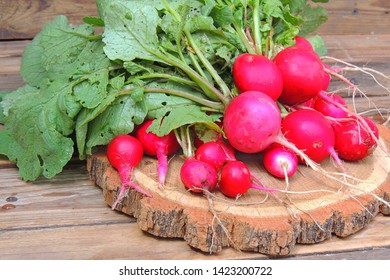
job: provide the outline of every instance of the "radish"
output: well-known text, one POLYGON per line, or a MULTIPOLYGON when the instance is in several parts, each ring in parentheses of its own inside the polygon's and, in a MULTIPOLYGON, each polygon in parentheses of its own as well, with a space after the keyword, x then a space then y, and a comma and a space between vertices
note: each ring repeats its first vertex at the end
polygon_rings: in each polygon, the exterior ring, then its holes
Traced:
POLYGON ((198 193, 204 191, 213 191, 217 184, 218 180, 218 174, 215 168, 210 164, 188 156, 184 162, 181 168, 180 172, 180 176, 181 180, 185 186, 190 190, 198 193))
POLYGON ((234 62, 232 68, 234 82, 239 92, 252 91, 260 91, 270 96, 274 100, 278 99, 282 92, 283 88, 283 81, 282 74, 278 67, 271 60, 264 56, 256 54, 245 53, 238 56, 234 62))
MULTIPOLYGON (((350 161, 355 161, 360 160, 372 154, 378 144, 375 140, 367 130, 359 125, 359 123, 356 119, 352 119, 342 120, 334 123, 333 126, 335 133, 335 148, 340 158, 350 161)), ((378 138, 379 134, 378 129, 373 121, 372 122, 369 118, 363 117, 365 121, 376 138, 378 138)))
POLYGON ((246 153, 256 153, 263 150, 276 140, 280 132, 281 116, 280 111, 276 103, 272 98, 265 94, 257 91, 248 91, 240 94, 232 99, 231 103, 227 107, 224 113, 223 128, 229 143, 237 150, 246 153))
POLYGON ((131 181, 133 171, 134 167, 138 165, 142 159, 143 155, 143 147, 140 141, 136 138, 130 135, 123 134, 115 137, 111 140, 107 147, 106 155, 109 162, 119 173, 122 184, 119 194, 117 198, 112 207, 112 209, 115 209, 117 204, 122 200, 125 194, 126 189, 130 187, 147 196, 152 198, 152 195, 147 192, 137 185, 131 181))
MULTIPOLYGON (((314 109, 320 112, 325 116, 337 119, 346 118, 349 116, 347 110, 343 109, 339 106, 334 105, 334 103, 330 103, 326 100, 324 100, 322 93, 319 98, 317 98, 314 104, 314 109)), ((336 102, 342 106, 342 107, 347 108, 347 105, 344 99, 340 96, 336 94, 332 93, 333 94, 329 94, 323 93, 325 94, 335 102, 336 102)))
POLYGON ((214 142, 207 142, 203 144, 196 150, 195 154, 195 158, 201 161, 206 162, 210 164, 218 170, 219 169, 224 165, 227 160, 227 157, 225 152, 221 146, 218 143, 214 142))
POLYGON ((136 136, 142 144, 143 148, 145 154, 151 156, 157 156, 158 161, 157 168, 159 187, 164 185, 167 172, 168 168, 168 156, 174 154, 179 150, 180 146, 173 131, 166 135, 162 136, 158 136, 151 132, 147 132, 148 128, 149 128, 153 121, 151 120, 146 120, 138 129, 136 132, 136 136))
POLYGON ((246 193, 252 184, 250 172, 246 164, 241 161, 234 161, 226 163, 221 171, 219 186, 220 191, 225 195, 229 197, 237 197, 238 195, 242 195, 246 193))
POLYGON ((219 184, 220 191, 225 195, 229 197, 236 197, 244 194, 251 188, 252 188, 264 191, 275 191, 277 190, 258 185, 252 182, 252 176, 250 171, 246 164, 241 161, 237 160, 228 162, 222 167, 221 172, 219 184))
POLYGON ((279 100, 282 103, 288 105, 295 105, 306 101, 316 96, 323 88, 323 81, 325 73, 323 63, 315 52, 306 49, 306 48, 297 47, 291 46, 293 47, 288 47, 279 52, 275 57, 273 61, 278 66, 282 73, 283 81, 283 90, 279 100))
MULTIPOLYGON (((305 50, 315 52, 312 45, 308 40, 303 37, 299 36, 296 36, 295 39, 295 47, 299 47, 305 49, 305 50)), ((331 79, 330 73, 329 75, 327 72, 323 73, 322 86, 322 90, 327 90, 329 86, 331 79)), ((331 66, 330 68, 326 63, 322 62, 324 68, 331 70, 331 66)))
POLYGON ((278 178, 282 178, 286 179, 294 175, 297 169, 298 165, 298 159, 295 153, 279 144, 275 143, 269 146, 268 148, 263 151, 263 162, 264 166, 269 173, 274 176, 278 178))
MULTIPOLYGON (((342 168, 342 164, 334 149, 335 139, 335 135, 332 127, 330 123, 320 112, 310 109, 299 109, 293 112, 292 112, 285 117, 282 122, 282 131, 287 140, 295 144, 298 149, 303 150, 308 157, 316 162, 320 162, 330 155, 334 158, 338 165, 342 168)), ((300 158, 298 158, 300 162, 305 161, 300 158)))
POLYGON ((228 144, 224 143, 221 138, 220 140, 213 142, 207 142, 198 147, 195 153, 195 158, 204 162, 211 164, 218 171, 227 161, 231 160, 235 160, 234 151, 232 156, 232 151, 228 144))

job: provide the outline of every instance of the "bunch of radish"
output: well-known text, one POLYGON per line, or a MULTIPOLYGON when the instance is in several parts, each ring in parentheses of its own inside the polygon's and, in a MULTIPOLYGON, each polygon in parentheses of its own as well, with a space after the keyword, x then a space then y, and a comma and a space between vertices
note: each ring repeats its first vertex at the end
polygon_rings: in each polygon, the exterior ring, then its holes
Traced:
MULTIPOLYGON (((224 121, 224 130, 229 141, 237 150, 247 153, 255 153, 264 151, 273 143, 277 143, 297 153, 299 162, 311 165, 312 161, 319 163, 329 156, 335 160, 339 167, 344 171, 341 160, 355 160, 364 158, 372 153, 378 142, 378 131, 375 125, 370 119, 360 116, 349 109, 341 96, 325 92, 328 87, 333 70, 321 61, 320 57, 316 54, 308 41, 301 37, 297 37, 295 45, 282 50, 271 60, 257 54, 241 54, 233 64, 233 75, 235 83, 240 93, 231 103, 225 112, 224 121), (289 110, 282 118, 276 103, 289 110), (348 146, 349 150, 354 150, 359 156, 347 156, 348 152, 344 150, 348 146), (306 157, 302 157, 297 149, 304 151, 306 157), (249 71, 252 75, 243 75, 249 71), (271 97, 266 100, 265 95, 271 97), (340 145, 347 142, 349 145, 340 145), (274 73, 270 78, 269 73, 274 73)), ((274 163, 265 157, 266 169, 274 163)))
MULTIPOLYGON (((342 160, 352 161, 363 159, 374 151, 378 143, 378 129, 372 121, 355 113, 347 107, 345 100, 339 95, 326 92, 332 75, 340 76, 320 59, 308 41, 301 37, 296 37, 296 44, 281 50, 272 60, 260 54, 244 53, 238 56, 232 66, 233 81, 238 93, 226 106, 222 119, 218 124, 222 132, 215 132, 216 137, 213 141, 203 142, 195 137, 197 149, 195 154, 187 157, 180 170, 180 178, 184 185, 194 192, 211 192, 218 186, 221 192, 230 198, 245 194, 251 188, 269 191, 275 190, 254 183, 253 177, 247 165, 234 156, 235 151, 247 154, 253 154, 261 159, 265 169, 272 175, 286 180, 295 174, 299 163, 304 164, 326 176, 335 178, 322 168, 320 163, 330 156, 342 172, 346 172, 342 160)), ((162 137, 157 136, 147 130, 152 121, 146 121, 135 133, 144 153, 150 156, 156 156, 158 160, 158 181, 160 186, 164 185, 167 168, 167 156, 177 152, 180 146, 173 132, 162 137)), ((148 194, 132 184, 125 177, 123 185, 135 188, 139 191, 148 194)), ((119 172, 124 167, 118 166, 119 172)))

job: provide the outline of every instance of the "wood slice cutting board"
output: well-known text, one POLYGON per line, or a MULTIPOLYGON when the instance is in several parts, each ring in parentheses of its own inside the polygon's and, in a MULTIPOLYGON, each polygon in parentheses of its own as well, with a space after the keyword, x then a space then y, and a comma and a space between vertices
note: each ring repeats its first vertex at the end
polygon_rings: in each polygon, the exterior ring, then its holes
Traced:
MULTIPOLYGON (((180 181, 179 172, 184 159, 177 155, 170 160, 165 189, 158 188, 156 168, 157 164, 155 158, 145 157, 134 171, 134 181, 154 196, 150 198, 130 189, 122 202, 115 209, 137 219, 140 229, 153 235, 166 238, 182 238, 192 247, 205 252, 216 253, 229 246, 242 251, 250 251, 270 255, 287 255, 291 253, 296 243, 305 244, 317 243, 328 239, 334 234, 341 237, 345 237, 355 233, 362 229, 380 213, 390 216, 390 208, 386 202, 390 200, 390 158, 389 154, 390 138, 390 129, 379 125, 381 142, 386 151, 377 148, 372 155, 361 161, 344 163, 348 174, 359 180, 354 180, 353 187, 345 185, 324 176, 303 165, 299 165, 299 171, 289 180, 289 194, 282 192, 267 193, 252 189, 246 194, 236 199, 230 199, 222 195, 218 190, 213 193, 212 207, 215 211, 214 215, 210 210, 210 204, 204 195, 189 192, 180 181)), ((87 168, 91 179, 95 184, 103 189, 103 196, 106 203, 111 206, 115 200, 119 191, 120 181, 117 171, 109 165, 104 150, 89 157, 87 161, 87 168)), ((267 186, 282 190, 286 190, 286 183, 267 174, 262 165, 260 155, 238 155, 239 158, 247 163, 254 174, 267 186)), ((329 172, 338 172, 331 159, 320 163, 329 172)))

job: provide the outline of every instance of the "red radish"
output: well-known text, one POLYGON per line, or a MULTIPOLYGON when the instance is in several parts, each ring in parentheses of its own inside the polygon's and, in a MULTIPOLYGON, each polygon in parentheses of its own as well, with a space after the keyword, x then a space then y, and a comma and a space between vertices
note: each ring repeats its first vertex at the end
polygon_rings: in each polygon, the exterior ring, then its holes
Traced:
POLYGON ((286 148, 279 144, 275 143, 270 145, 267 149, 263 151, 263 162, 264 166, 269 173, 276 177, 280 178, 284 178, 291 177, 296 172, 298 165, 298 159, 295 153, 289 149, 286 148))
POLYGON ((158 176, 159 185, 162 186, 164 185, 167 172, 168 168, 168 156, 173 154, 179 150, 180 146, 173 131, 166 135, 162 136, 158 136, 151 132, 147 132, 148 128, 149 128, 153 121, 151 120, 146 120, 138 129, 136 132, 136 136, 142 144, 145 154, 151 156, 157 156, 158 162, 157 170, 158 176))
MULTIPOLYGON (((282 131, 287 140, 295 144, 298 149, 303 150, 308 157, 316 162, 320 162, 330 155, 334 158, 340 167, 343 167, 334 149, 335 139, 335 135, 332 127, 330 123, 320 112, 310 109, 299 109, 287 115, 282 122, 282 131)), ((298 159, 302 162, 302 159, 298 159)))
POLYGON ((216 168, 217 170, 221 168, 225 163, 227 161, 227 157, 225 152, 221 146, 218 143, 214 142, 207 142, 203 144, 196 150, 195 154, 195 158, 204 162, 206 162, 210 164, 216 168))
MULTIPOLYGON (((370 133, 366 129, 359 125, 359 122, 355 119, 351 118, 347 120, 341 120, 332 124, 335 132, 335 149, 338 153, 339 157, 345 160, 352 161, 360 160, 372 154, 375 149, 377 145, 375 140, 370 133)), ((368 118, 363 117, 369 128, 377 139, 379 136, 379 132, 377 127, 373 121, 368 118)))
POLYGON ((323 88, 324 68, 323 63, 315 52, 299 47, 292 46, 284 49, 277 54, 274 59, 275 64, 278 66, 282 73, 283 79, 283 90, 281 96, 279 97, 279 101, 287 105, 295 105, 306 101, 316 96, 323 88))
MULTIPOLYGON (((298 47, 302 48, 306 50, 315 52, 312 45, 308 40, 303 37, 299 36, 296 36, 295 39, 296 43, 295 44, 296 47, 298 47)), ((322 90, 327 90, 329 86, 331 78, 330 74, 326 73, 324 73, 322 83, 322 90)), ((331 70, 331 69, 327 64, 322 62, 324 68, 331 70)))
POLYGON ((232 68, 234 82, 239 92, 252 91, 260 91, 268 95, 274 100, 278 99, 283 89, 283 81, 281 72, 277 66, 272 61, 266 57, 261 55, 245 53, 238 56, 234 62, 232 68))
POLYGON ((194 192, 201 192, 204 190, 209 191, 213 191, 217 184, 218 180, 218 175, 216 169, 210 164, 191 157, 188 157, 183 164, 180 171, 180 176, 181 180, 185 186, 189 189, 194 192))
POLYGON ((237 160, 228 162, 222 167, 221 172, 219 186, 221 192, 225 195, 229 197, 236 197, 245 194, 250 188, 254 188, 259 190, 268 191, 274 191, 276 190, 261 186, 260 186, 252 182, 251 177, 252 179, 251 173, 249 169, 245 163, 237 160))
POLYGON ((152 197, 152 195, 147 192, 137 185, 131 181, 131 179, 134 167, 138 165, 142 159, 143 155, 143 147, 140 141, 136 138, 130 135, 118 135, 111 140, 107 147, 106 155, 110 163, 119 173, 122 184, 119 195, 112 207, 114 210, 118 202, 122 200, 124 195, 127 188, 133 188, 139 192, 147 196, 152 197))
POLYGON ((229 197, 234 197, 245 194, 251 186, 252 182, 250 172, 247 166, 241 161, 233 161, 225 164, 221 171, 219 186, 221 192, 225 195, 229 197))
POLYGON ((210 164, 216 168, 216 170, 219 170, 227 161, 231 160, 235 160, 235 157, 230 154, 229 148, 227 144, 223 143, 222 139, 214 142, 207 142, 203 144, 196 150, 195 154, 195 158, 204 162, 206 162, 210 164))
POLYGON ((256 153, 261 151, 274 142, 280 132, 281 116, 280 111, 275 101, 267 95, 261 92, 255 91, 248 91, 240 94, 234 98, 225 110, 224 117, 223 128, 229 143, 237 150, 246 153, 256 153))
MULTIPOLYGON (((319 98, 317 98, 314 104, 314 109, 320 112, 325 116, 331 117, 336 119, 347 118, 349 114, 346 110, 340 108, 340 107, 330 103, 326 100, 324 100, 322 93, 319 98)), ((331 99, 339 104, 347 109, 347 105, 344 99, 340 96, 336 94, 332 93, 333 94, 325 94, 331 99)))

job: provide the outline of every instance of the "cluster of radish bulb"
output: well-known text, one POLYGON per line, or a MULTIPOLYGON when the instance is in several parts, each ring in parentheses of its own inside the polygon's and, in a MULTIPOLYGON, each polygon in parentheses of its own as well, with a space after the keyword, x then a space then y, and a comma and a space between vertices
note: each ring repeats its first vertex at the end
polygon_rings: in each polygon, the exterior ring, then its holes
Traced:
MULTIPOLYGON (((245 53, 238 56, 233 65, 232 72, 235 85, 239 92, 226 107, 221 124, 226 140, 220 135, 213 141, 204 143, 198 147, 194 156, 186 158, 180 170, 180 177, 184 185, 194 192, 213 191, 217 186, 222 193, 229 197, 234 197, 244 194, 251 188, 269 191, 273 190, 256 183, 247 165, 235 158, 235 151, 250 154, 262 153, 263 164, 267 171, 274 176, 281 178, 287 178, 293 175, 297 169, 299 163, 305 164, 317 171, 322 169, 318 164, 330 156, 334 159, 340 169, 344 172, 342 160, 351 161, 361 160, 372 153, 378 144, 378 129, 371 120, 350 110, 341 96, 326 92, 332 75, 335 71, 322 62, 319 56, 314 52, 310 43, 301 37, 297 37, 295 45, 279 52, 272 60, 262 55, 245 53)), ((167 169, 167 156, 176 152, 180 147, 172 133, 161 138, 146 132, 146 128, 141 127, 134 138, 141 143, 137 146, 149 155, 157 156, 159 184, 163 186, 167 169), (146 143, 153 143, 149 148, 146 143), (148 137, 153 141, 146 141, 148 137)), ((130 163, 114 163, 124 161, 124 156, 117 152, 109 156, 115 145, 115 138, 108 146, 107 156, 114 167, 118 169, 120 174, 128 174, 131 169, 138 164, 143 156, 130 156, 137 161, 130 163)), ((128 187, 132 187, 146 195, 152 196, 130 181, 129 175, 122 175, 123 191, 128 187)), ((149 120, 143 127, 150 125, 149 120)))

